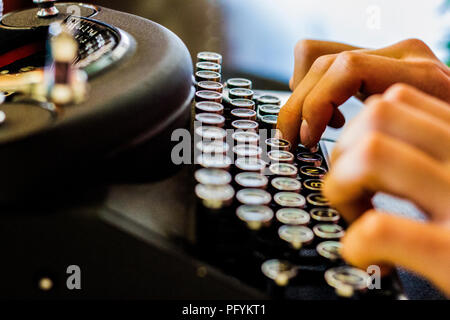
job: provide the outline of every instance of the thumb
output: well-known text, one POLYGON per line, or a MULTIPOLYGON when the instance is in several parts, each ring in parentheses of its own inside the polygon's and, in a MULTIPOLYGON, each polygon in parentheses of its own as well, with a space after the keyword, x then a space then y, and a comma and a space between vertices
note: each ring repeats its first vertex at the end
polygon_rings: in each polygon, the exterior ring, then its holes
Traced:
POLYGON ((377 264, 399 265, 405 268, 422 275, 430 280, 448 296, 450 296, 450 228, 430 223, 425 223, 378 212, 374 210, 369 210, 351 225, 343 239, 341 253, 344 259, 353 265, 365 269, 370 265, 377 264))

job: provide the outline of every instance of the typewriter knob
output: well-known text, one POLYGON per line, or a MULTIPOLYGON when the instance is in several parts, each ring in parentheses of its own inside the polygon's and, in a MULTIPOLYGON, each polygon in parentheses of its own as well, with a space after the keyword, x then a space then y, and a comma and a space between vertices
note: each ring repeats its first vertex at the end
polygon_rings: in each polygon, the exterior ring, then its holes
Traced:
POLYGON ((53 17, 59 14, 59 12, 55 5, 56 0, 33 0, 33 3, 37 4, 40 10, 38 10, 37 15, 40 18, 44 18, 53 17))

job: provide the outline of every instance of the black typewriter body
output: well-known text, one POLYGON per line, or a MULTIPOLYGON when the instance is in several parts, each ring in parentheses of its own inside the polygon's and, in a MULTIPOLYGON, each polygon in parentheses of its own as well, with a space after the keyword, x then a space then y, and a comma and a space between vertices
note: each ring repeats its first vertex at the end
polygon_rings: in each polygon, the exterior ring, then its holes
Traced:
MULTIPOLYGON (((335 289, 325 281, 325 271, 345 264, 340 260, 330 260, 317 253, 317 237, 298 246, 282 239, 278 231, 284 225, 275 214, 283 207, 272 200, 276 192, 271 182, 277 175, 269 175, 264 189, 272 198, 264 205, 272 211, 272 216, 256 226, 236 214, 240 205, 237 194, 243 187, 236 182, 236 175, 246 171, 231 165, 225 169, 232 176, 228 183, 234 191, 230 199, 218 205, 198 196, 196 172, 203 167, 199 163, 173 165, 171 157, 174 144, 172 134, 175 129, 187 129, 195 137, 197 114, 206 113, 197 109, 199 85, 194 76, 197 70, 182 41, 167 29, 151 21, 113 10, 87 5, 82 7, 82 25, 79 38, 89 44, 89 34, 100 33, 120 53, 91 62, 86 59, 95 45, 82 46, 77 62, 89 75, 89 95, 86 101, 54 112, 12 96, 0 107, 7 115, 19 109, 18 120, 31 108, 36 108, 39 119, 50 112, 47 122, 37 129, 13 138, 2 132, 6 128, 0 125, 0 162, 3 174, 0 183, 0 235, 2 258, 0 272, 7 276, 2 279, 0 297, 11 299, 199 299, 207 300, 276 299, 288 300, 339 299, 335 289), (295 270, 283 270, 278 278, 262 267, 269 260, 287 261, 295 270), (79 266, 81 273, 81 290, 67 288, 68 266, 79 266), (42 287, 42 280, 52 283, 50 287, 42 287)), ((311 218, 311 209, 329 209, 325 203, 312 204, 310 195, 320 196, 320 188, 315 184, 305 187, 305 180, 320 180, 320 175, 328 170, 328 158, 326 146, 321 142, 317 150, 305 150, 300 146, 289 149, 294 158, 288 161, 296 170, 290 177, 302 186, 296 192, 305 203, 291 207, 305 212, 308 220, 298 224, 311 230, 320 223, 311 218), (314 176, 316 166, 322 168, 319 176, 314 176)), ((44 42, 48 32, 48 21, 41 27, 28 14, 20 13, 16 21, 13 15, 4 17, 10 26, 0 26, 0 39, 18 37, 13 46, 21 47, 37 35, 44 42)), ((405 296, 395 275, 382 280, 382 290, 363 290, 350 299, 398 299, 405 296)), ((0 68, 14 73, 29 66, 40 67, 48 58, 42 49, 34 55, 0 68)), ((227 86, 221 97, 225 116, 223 128, 231 128, 232 100, 227 86)), ((255 113, 261 107, 257 95, 278 98, 271 92, 254 90, 253 100, 255 113)), ((273 129, 273 122, 263 122, 256 114, 260 128, 273 129)), ((341 219, 332 223, 345 230, 345 222, 341 219)), ((266 101, 268 116, 275 104, 266 101)), ((195 150, 197 140, 189 144, 195 150)), ((0 52, 11 50, 0 46, 0 52)), ((65 4, 59 4, 62 13, 65 4)))

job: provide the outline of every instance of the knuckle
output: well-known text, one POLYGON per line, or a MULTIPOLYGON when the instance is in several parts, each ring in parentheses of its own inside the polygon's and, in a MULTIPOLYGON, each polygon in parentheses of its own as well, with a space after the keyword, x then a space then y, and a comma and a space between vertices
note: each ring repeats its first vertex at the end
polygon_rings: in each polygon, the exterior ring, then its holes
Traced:
POLYGON ((337 63, 347 69, 355 69, 359 66, 360 62, 360 54, 355 52, 347 51, 338 54, 336 60, 337 63))
POLYGON ((331 55, 324 55, 317 58, 312 65, 311 70, 313 70, 315 72, 322 70, 329 67, 334 60, 335 59, 335 55, 333 54, 329 54, 331 55))
POLYGON ((428 46, 424 41, 417 38, 409 38, 411 39, 406 39, 404 42, 408 47, 418 49, 427 49, 428 51, 429 47, 428 46))

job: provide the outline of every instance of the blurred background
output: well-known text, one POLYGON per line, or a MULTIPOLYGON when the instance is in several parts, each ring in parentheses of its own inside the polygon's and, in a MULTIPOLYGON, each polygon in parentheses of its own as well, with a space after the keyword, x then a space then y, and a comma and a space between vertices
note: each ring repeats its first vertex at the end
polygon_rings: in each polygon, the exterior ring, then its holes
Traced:
MULTIPOLYGON (((305 38, 338 41, 365 47, 382 47, 404 39, 413 37, 422 39, 431 47, 442 61, 450 63, 450 0, 357 0, 170 0, 92 0, 91 3, 131 13, 148 18, 165 26, 177 34, 186 44, 193 56, 197 51, 207 50, 221 52, 224 56, 226 76, 250 76, 258 82, 262 90, 270 80, 270 89, 286 89, 293 67, 293 49, 297 40, 305 38)), ((32 6, 32 0, 4 0, 5 12, 26 6, 32 6)))

